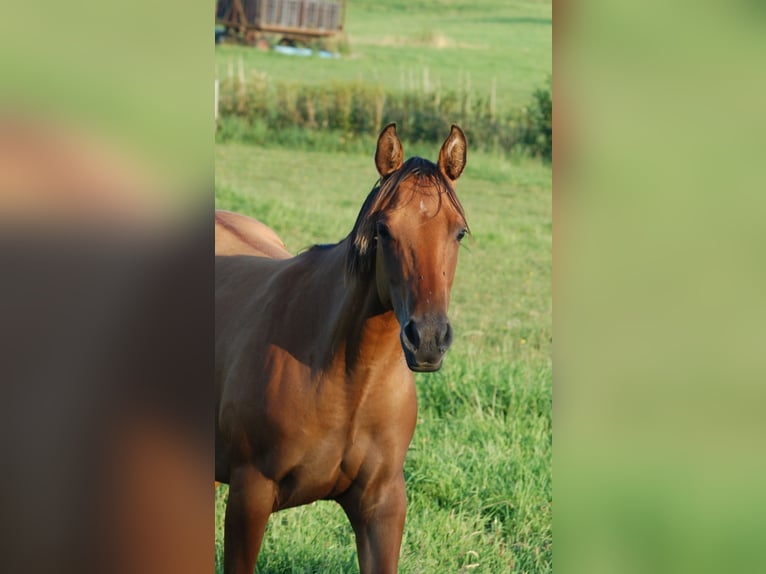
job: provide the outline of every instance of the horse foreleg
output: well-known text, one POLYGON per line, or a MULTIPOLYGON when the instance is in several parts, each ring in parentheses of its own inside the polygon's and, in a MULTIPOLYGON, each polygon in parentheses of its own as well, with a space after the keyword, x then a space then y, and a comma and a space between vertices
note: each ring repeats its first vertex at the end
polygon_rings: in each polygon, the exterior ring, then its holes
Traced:
POLYGON ((360 570, 360 574, 396 574, 406 513, 406 495, 403 475, 399 472, 395 477, 371 487, 352 487, 339 501, 347 515, 355 532, 360 570))
POLYGON ((224 573, 229 574, 253 574, 268 518, 273 508, 275 493, 274 484, 251 466, 244 466, 234 469, 231 474, 228 499, 225 516, 224 549, 224 573))

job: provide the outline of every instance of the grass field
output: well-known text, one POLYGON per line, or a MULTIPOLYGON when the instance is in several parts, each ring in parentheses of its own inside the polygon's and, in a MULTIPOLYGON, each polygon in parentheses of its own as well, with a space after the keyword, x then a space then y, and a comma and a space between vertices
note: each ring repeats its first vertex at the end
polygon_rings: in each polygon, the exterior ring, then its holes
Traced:
MULTIPOLYGON (((515 164, 492 157, 473 154, 457 187, 473 232, 461 253, 450 312, 457 337, 440 373, 416 376, 420 416, 405 468, 409 504, 400 568, 405 573, 484 572, 546 572, 552 569, 551 492, 551 168, 533 160, 515 164)), ((275 228, 293 253, 318 242, 338 241, 350 231, 361 204, 376 178, 371 149, 368 156, 261 148, 237 144, 218 144, 216 154, 216 206, 253 215, 275 228)), ((340 508, 330 501, 273 514, 258 564, 258 572, 353 572, 357 570, 352 530, 340 508)), ((225 488, 218 493, 217 558, 221 567, 225 488)), ((426 155, 435 160, 437 148, 426 155)))
POLYGON ((346 22, 348 52, 338 59, 288 56, 273 52, 264 52, 237 45, 217 45, 216 50, 216 67, 219 78, 236 72, 241 58, 247 74, 256 71, 285 82, 363 81, 403 88, 421 88, 426 81, 431 88, 435 86, 469 88, 488 95, 495 83, 498 107, 526 105, 534 89, 543 85, 551 71, 552 46, 551 1, 485 0, 425 0, 382 2, 378 0, 349 0, 346 22))

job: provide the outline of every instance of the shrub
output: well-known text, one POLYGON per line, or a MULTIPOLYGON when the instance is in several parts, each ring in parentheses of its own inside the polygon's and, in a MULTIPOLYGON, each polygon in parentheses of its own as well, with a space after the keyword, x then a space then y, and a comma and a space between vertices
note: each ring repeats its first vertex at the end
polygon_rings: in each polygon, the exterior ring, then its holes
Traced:
POLYGON ((535 91, 531 103, 523 108, 495 111, 491 97, 469 89, 448 90, 436 89, 391 90, 377 84, 362 82, 311 84, 272 82, 263 74, 253 73, 247 78, 241 71, 236 78, 231 77, 221 82, 219 101, 220 124, 218 137, 227 140, 288 142, 313 147, 319 142, 334 141, 339 149, 359 148, 362 140, 367 140, 387 123, 396 122, 401 133, 412 142, 440 143, 444 136, 445 125, 457 123, 465 130, 474 148, 509 153, 522 152, 550 161, 552 154, 552 103, 550 78, 546 86, 535 91), (329 137, 321 136, 316 132, 327 132, 329 137))

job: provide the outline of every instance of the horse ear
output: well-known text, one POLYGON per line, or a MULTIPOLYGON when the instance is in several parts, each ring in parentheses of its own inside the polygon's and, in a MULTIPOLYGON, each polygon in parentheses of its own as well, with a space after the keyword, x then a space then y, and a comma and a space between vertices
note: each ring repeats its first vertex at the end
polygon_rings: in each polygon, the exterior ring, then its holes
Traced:
POLYGON ((445 141, 440 151, 439 156, 438 165, 443 174, 453 181, 457 180, 460 176, 466 164, 467 151, 467 144, 465 136, 462 130, 457 125, 452 125, 451 132, 445 141))
POLYGON ((382 178, 400 168, 403 162, 403 148, 396 132, 396 123, 391 123, 385 127, 379 135, 375 157, 375 161, 377 169, 382 178))

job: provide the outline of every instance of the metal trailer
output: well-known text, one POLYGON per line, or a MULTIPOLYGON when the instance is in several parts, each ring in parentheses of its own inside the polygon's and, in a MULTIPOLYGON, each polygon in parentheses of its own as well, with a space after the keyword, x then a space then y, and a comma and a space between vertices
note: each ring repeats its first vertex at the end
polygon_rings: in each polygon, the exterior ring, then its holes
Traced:
POLYGON ((281 36, 283 42, 292 43, 298 41, 304 41, 314 38, 332 36, 342 32, 346 9, 346 0, 218 0, 216 4, 216 24, 225 27, 227 33, 238 37, 254 45, 263 39, 266 34, 276 34, 281 36))

